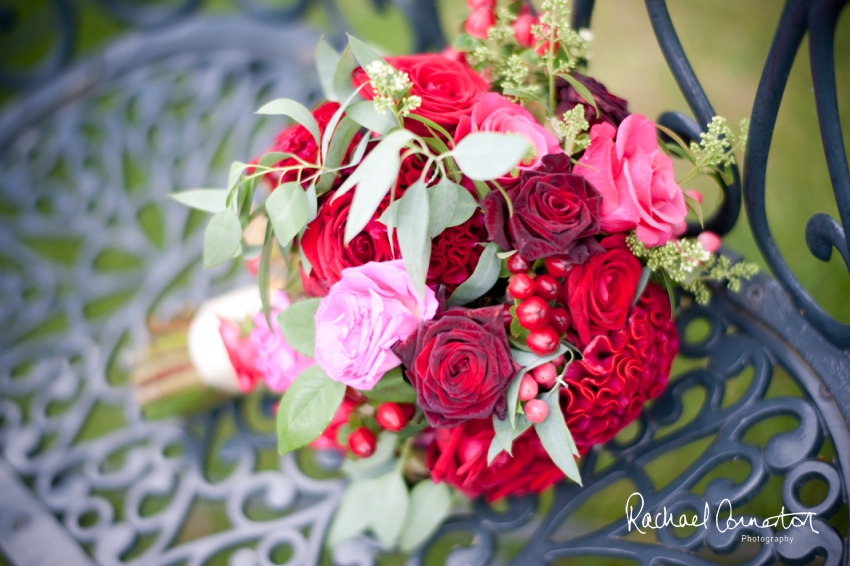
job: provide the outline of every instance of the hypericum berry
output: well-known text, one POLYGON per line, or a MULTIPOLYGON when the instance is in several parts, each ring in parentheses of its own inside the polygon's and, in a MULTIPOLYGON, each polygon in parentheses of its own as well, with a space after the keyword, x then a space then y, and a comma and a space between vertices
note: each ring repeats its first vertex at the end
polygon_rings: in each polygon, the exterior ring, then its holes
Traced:
POLYGON ((552 301, 558 296, 559 286, 557 281, 552 275, 544 274, 534 278, 534 292, 535 296, 539 297, 546 301, 552 301))
POLYGON ((544 421, 548 415, 549 411, 549 407, 545 401, 538 399, 532 399, 525 404, 524 409, 527 419, 533 423, 540 423, 544 421))
POLYGON ((550 309, 549 324, 558 334, 562 334, 566 332, 570 325, 570 318, 567 310, 563 307, 555 307, 550 309))
POLYGON ((523 377, 520 383, 518 397, 520 401, 524 402, 535 398, 539 392, 539 388, 537 383, 532 376, 526 373, 523 377))
POLYGON ((539 356, 544 356, 552 354, 558 349, 559 341, 559 334, 548 325, 543 328, 532 330, 526 338, 526 344, 531 350, 535 354, 539 356))
POLYGON ((555 257, 547 257, 545 260, 545 264, 547 272, 554 277, 558 278, 568 276, 571 265, 563 259, 555 257))
POLYGON ((516 308, 516 313, 519 324, 524 328, 529 330, 533 330, 545 327, 548 322, 550 309, 547 303, 541 298, 535 296, 522 301, 516 308))
POLYGON ((509 280, 508 290, 512 296, 520 300, 530 298, 534 293, 534 281, 530 276, 524 273, 514 274, 509 280))
POLYGON ((357 403, 364 403, 367 399, 365 395, 361 392, 350 387, 346 387, 345 396, 351 400, 357 403))
POLYGON ((553 365, 559 367, 564 365, 566 361, 565 356, 562 354, 553 359, 551 362, 553 365))
POLYGON ((352 453, 361 458, 367 458, 373 454, 375 450, 377 441, 375 433, 371 430, 365 427, 361 427, 351 432, 348 438, 348 447, 352 453))
POLYGON ((408 421, 413 418, 416 413, 416 405, 409 403, 400 403, 398 404, 405 413, 408 421))
POLYGON ((555 384, 557 377, 557 373, 556 364, 549 362, 533 368, 530 373, 535 382, 545 389, 550 389, 555 384))
POLYGON ((721 241, 718 235, 712 232, 704 231, 697 236, 697 241, 707 252, 714 253, 721 247, 721 241))
POLYGON ((517 253, 508 258, 506 261, 506 266, 509 272, 513 274, 526 273, 530 268, 530 263, 524 259, 517 253))
POLYGON ((510 333, 510 326, 513 320, 513 315, 510 310, 511 306, 510 304, 503 304, 503 311, 502 315, 505 328, 510 333))
POLYGON ((381 427, 392 432, 397 432, 402 430, 407 423, 409 419, 405 410, 396 403, 388 402, 380 405, 377 411, 376 418, 381 427))

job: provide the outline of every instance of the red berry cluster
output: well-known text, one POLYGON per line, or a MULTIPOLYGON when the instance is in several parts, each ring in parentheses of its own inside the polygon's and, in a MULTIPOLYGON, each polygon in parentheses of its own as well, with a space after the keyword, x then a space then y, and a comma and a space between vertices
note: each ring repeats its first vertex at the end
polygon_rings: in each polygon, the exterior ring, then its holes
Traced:
MULTIPOLYGON (((415 414, 416 408, 414 404, 386 402, 378 406, 375 418, 380 429, 384 429, 393 432, 400 432, 415 414)), ((350 451, 355 455, 361 458, 368 458, 373 454, 376 448, 377 440, 376 431, 366 426, 359 426, 350 432, 346 443, 350 451)))
POLYGON ((560 366, 564 366, 565 358, 562 354, 550 362, 545 363, 534 368, 524 375, 520 383, 518 398, 523 404, 525 415, 532 423, 540 423, 547 417, 549 409, 545 400, 536 398, 541 390, 549 390, 555 385, 560 366))
POLYGON ((546 273, 539 274, 529 273, 531 265, 517 253, 507 259, 507 268, 512 275, 509 280, 508 289, 511 296, 517 301, 516 314, 519 324, 529 332, 526 338, 526 344, 532 352, 540 356, 550 355, 558 349, 561 336, 568 330, 570 323, 568 311, 564 306, 556 304, 559 294, 559 279, 568 275, 569 265, 562 260, 555 258, 546 258, 545 263, 546 273))

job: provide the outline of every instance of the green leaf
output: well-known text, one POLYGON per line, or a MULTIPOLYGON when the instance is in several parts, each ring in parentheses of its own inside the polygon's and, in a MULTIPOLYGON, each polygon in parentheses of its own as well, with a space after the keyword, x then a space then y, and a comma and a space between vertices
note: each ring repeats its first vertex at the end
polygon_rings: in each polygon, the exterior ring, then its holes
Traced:
MULTIPOLYGON (((348 117, 344 117, 333 132, 325 158, 324 164, 327 168, 332 169, 341 166, 346 153, 354 138, 360 129, 360 125, 355 122, 348 117)), ((317 188, 320 194, 327 192, 331 187, 339 172, 330 172, 322 175, 317 188)))
POLYGON ((319 127, 311 112, 305 107, 296 101, 288 99, 277 99, 266 104, 257 111, 257 114, 272 115, 284 115, 291 118, 306 128, 312 134, 317 145, 321 144, 319 127))
POLYGON ((312 266, 308 259, 304 253, 302 246, 298 246, 299 255, 301 266, 307 276, 309 276, 312 270, 312 266))
MULTIPOLYGON (((662 125, 656 123, 656 128, 671 138, 681 149, 685 153, 684 157, 692 163, 696 163, 696 156, 690 149, 688 144, 677 134, 670 129, 662 125)), ((671 151, 675 151, 674 147, 670 147, 671 151)))
POLYGON ((205 212, 216 213, 223 211, 226 207, 226 203, 229 190, 225 189, 196 189, 176 193, 172 193, 168 195, 172 199, 191 208, 197 209, 205 212))
POLYGON ((482 181, 492 180, 507 174, 519 164, 529 149, 529 143, 523 136, 510 134, 498 134, 486 132, 469 134, 459 141, 451 153, 463 173, 473 180, 482 181))
POLYGON ((683 192, 683 195, 687 206, 697 217, 701 227, 704 228, 703 211, 700 203, 693 197, 683 192))
POLYGON ((402 530, 409 507, 409 497, 407 487, 399 471, 394 470, 389 473, 373 480, 376 489, 381 495, 372 501, 371 518, 371 528, 373 532, 382 543, 388 547, 395 545, 402 530))
POLYGON ((462 224, 470 219, 478 208, 478 204, 468 190, 462 186, 456 184, 455 189, 457 193, 457 204, 447 227, 453 227, 462 224))
POLYGON ((408 403, 416 403, 416 390, 409 383, 404 380, 401 367, 396 367, 386 372, 371 390, 366 390, 360 391, 368 398, 376 401, 385 402, 408 403))
POLYGON ((517 414, 519 387, 523 376, 534 368, 549 362, 561 355, 566 353, 570 350, 564 343, 560 343, 558 349, 552 354, 546 356, 540 357, 530 352, 512 349, 511 354, 513 358, 522 368, 512 380, 506 392, 507 414, 506 420, 512 427, 516 428, 517 424, 517 414))
POLYGON ((581 476, 576 461, 579 454, 565 421, 559 405, 559 395, 556 389, 555 394, 549 394, 544 396, 549 408, 549 413, 543 422, 534 424, 535 430, 544 448, 554 463, 564 472, 566 476, 582 486, 581 476))
POLYGON ((494 243, 489 242, 485 248, 473 273, 469 278, 456 288, 448 300, 448 306, 463 305, 481 297, 493 287, 498 279, 501 268, 501 260, 495 255, 502 250, 494 243))
POLYGON ((400 543, 402 551, 409 552, 418 547, 433 535, 451 511, 451 493, 448 487, 443 483, 434 483, 428 479, 418 482, 411 492, 409 510, 400 535, 400 543))
POLYGON ((596 117, 599 118, 599 110, 594 98, 588 89, 579 81, 567 73, 558 73, 557 75, 566 80, 588 104, 592 105, 596 112, 596 117))
POLYGON ((357 68, 357 63, 349 45, 347 46, 341 55, 334 74, 333 83, 333 89, 336 95, 336 100, 347 100, 356 90, 352 82, 352 72, 357 68))
POLYGON ((316 298, 293 303, 278 314, 278 324, 288 344, 294 349, 302 354, 311 358, 315 358, 315 315, 321 300, 316 298))
POLYGON ((236 186, 238 182, 240 177, 245 169, 251 167, 251 165, 246 163, 238 162, 233 162, 231 166, 229 174, 228 183, 227 189, 229 190, 236 186))
POLYGON ((271 251, 274 244, 272 236, 272 228, 269 222, 266 227, 260 260, 258 268, 258 280, 262 309, 269 330, 273 330, 270 315, 269 289, 270 277, 270 261, 271 251))
POLYGON ((638 302, 649 281, 650 276, 652 271, 648 266, 644 266, 642 270, 640 279, 637 286, 634 298, 631 304, 633 306, 638 302))
POLYGON ((493 414, 493 425, 496 433, 494 438, 488 451, 488 465, 503 451, 507 451, 512 457, 512 442, 531 427, 532 423, 523 415, 519 415, 517 420, 516 427, 512 426, 508 419, 501 420, 493 414))
POLYGON ((422 212, 429 210, 429 196, 422 182, 417 181, 407 189, 399 202, 397 224, 398 239, 401 253, 405 267, 420 297, 424 298, 431 251, 431 242, 429 234, 429 216, 422 212))
POLYGON ((434 186, 428 189, 429 199, 429 229, 430 237, 433 238, 440 234, 447 228, 456 208, 458 204, 458 193, 455 189, 455 184, 448 179, 443 178, 434 186))
POLYGON ((360 101, 348 107, 345 114, 360 125, 370 130, 380 134, 385 135, 392 130, 401 127, 395 115, 388 112, 384 114, 378 113, 372 101, 360 101))
POLYGON ((666 269, 662 268, 661 272, 665 286, 667 291, 670 304, 671 312, 671 321, 675 310, 676 301, 675 296, 674 284, 668 273, 667 273, 666 269))
POLYGON ((369 45, 355 37, 349 34, 349 45, 355 58, 361 67, 365 70, 369 64, 376 60, 383 61, 383 57, 373 48, 369 45))
POLYGON ((335 72, 340 60, 340 55, 321 37, 316 48, 315 56, 318 74, 322 87, 325 99, 332 101, 337 101, 336 94, 334 90, 334 80, 335 72))
POLYGON ((442 135, 444 140, 453 143, 453 136, 443 127, 431 120, 416 114, 410 114, 407 118, 421 123, 433 130, 433 131, 442 135))
POLYGON ((259 166, 263 166, 270 167, 277 164, 286 159, 297 157, 293 154, 284 152, 270 152, 263 155, 260 159, 258 163, 259 166))
POLYGON ((277 238, 282 246, 286 246, 296 236, 309 220, 310 216, 310 202, 302 186, 296 182, 282 184, 270 194, 265 203, 265 207, 277 238))
POLYGON ((203 255, 204 267, 209 268, 219 265, 236 256, 241 249, 242 228, 237 215, 233 209, 227 208, 213 216, 205 229, 203 255))
POLYGON ((345 384, 331 379, 319 365, 312 365, 303 371, 293 382, 283 396, 278 409, 277 420, 278 450, 281 455, 305 446, 319 437, 329 424, 344 398, 345 384))
POLYGON ((328 532, 327 544, 333 548, 363 532, 369 527, 371 516, 369 512, 376 498, 381 496, 375 488, 371 479, 360 479, 349 484, 344 493, 328 532))
POLYGON ((370 153, 337 191, 333 198, 337 198, 346 192, 356 184, 357 188, 350 207, 344 235, 344 243, 348 244, 366 225, 371 219, 384 197, 396 181, 400 165, 399 150, 413 138, 414 134, 406 130, 395 130, 385 137, 370 153))

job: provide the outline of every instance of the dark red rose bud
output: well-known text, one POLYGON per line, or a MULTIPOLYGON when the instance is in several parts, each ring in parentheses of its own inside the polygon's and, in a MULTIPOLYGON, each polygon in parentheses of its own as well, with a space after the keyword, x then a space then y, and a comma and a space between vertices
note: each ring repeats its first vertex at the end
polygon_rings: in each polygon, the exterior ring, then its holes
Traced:
POLYGON ((397 432, 403 429, 409 419, 405 410, 401 408, 398 404, 389 402, 381 404, 378 408, 376 418, 381 427, 392 432, 397 432))
POLYGON ((550 310, 549 324, 558 334, 562 334, 566 332, 570 324, 570 320, 568 312, 564 307, 555 307, 550 310))
POLYGON ((514 274, 523 273, 527 272, 530 268, 530 263, 524 259, 517 253, 508 258, 506 261, 506 265, 510 273, 514 274))
POLYGON ((376 447, 377 439, 375 433, 371 430, 365 427, 361 427, 349 433, 348 442, 348 447, 352 453, 361 458, 369 458, 374 452, 376 447))
POLYGON ((559 343, 559 336, 550 326, 545 327, 531 331, 526 339, 526 344, 531 350, 531 351, 539 356, 544 356, 552 354, 557 350, 559 343))
POLYGON ((545 264, 547 272, 554 277, 560 278, 568 275, 571 264, 564 259, 556 257, 547 257, 545 260, 545 264))
POLYGON ((537 383, 532 376, 526 373, 523 377, 520 383, 518 397, 520 401, 524 402, 535 398, 539 392, 539 388, 537 383))
POLYGON ((552 275, 544 274, 545 275, 540 275, 534 279, 534 294, 546 301, 552 301, 558 296, 559 286, 557 280, 552 275))
POLYGON ((548 415, 549 411, 548 405, 545 401, 537 399, 532 399, 525 404, 524 408, 526 416, 532 423, 540 423, 544 421, 548 415))
POLYGON ((534 296, 520 303, 516 308, 516 312, 519 323, 522 327, 529 330, 533 330, 545 327, 548 322, 550 314, 550 309, 547 303, 539 297, 534 296))
POLYGON ((364 403, 367 399, 365 395, 361 392, 350 387, 346 387, 345 394, 346 397, 351 400, 358 404, 364 403))
POLYGON ((557 377, 557 372, 556 365, 552 362, 543 364, 532 369, 530 373, 535 382, 545 389, 550 389, 555 384, 557 377))
POLYGON ((524 273, 520 273, 512 276, 509 280, 508 290, 512 296, 520 300, 530 298, 534 293, 534 281, 530 276, 524 273))

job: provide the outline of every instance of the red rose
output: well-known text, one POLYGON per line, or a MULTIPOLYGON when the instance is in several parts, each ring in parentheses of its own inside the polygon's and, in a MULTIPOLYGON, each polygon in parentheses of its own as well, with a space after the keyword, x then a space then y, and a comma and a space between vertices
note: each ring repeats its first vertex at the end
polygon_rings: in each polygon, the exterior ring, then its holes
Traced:
POLYGON ((575 89, 570 83, 559 77, 555 80, 558 99, 556 110, 557 116, 578 105, 583 105, 585 118, 590 126, 602 123, 608 123, 616 128, 630 114, 627 109, 627 101, 615 96, 608 91, 605 86, 592 78, 584 76, 578 73, 572 73, 573 77, 579 82, 586 87, 593 97, 599 111, 599 117, 593 106, 589 104, 575 89))
POLYGON ((487 232, 484 226, 483 215, 480 211, 476 211, 468 221, 460 225, 448 228, 432 240, 432 249, 427 281, 428 285, 435 286, 440 284, 445 285, 447 297, 473 273, 484 248, 479 243, 487 240, 487 232))
MULTIPOLYGON (((387 58, 386 61, 397 70, 407 72, 413 84, 410 94, 421 97, 422 104, 414 113, 441 125, 452 134, 461 116, 466 114, 480 96, 488 91, 489 87, 485 81, 473 71, 464 65, 437 54, 417 55, 387 58)), ((355 86, 367 83, 360 93, 365 99, 372 99, 374 92, 369 83, 369 78, 361 67, 353 72, 353 81, 355 86)), ((428 132, 419 123, 411 120, 407 127, 416 131, 428 132)))
POLYGON ((501 418, 505 418, 505 391, 519 367, 512 359, 502 318, 502 306, 477 309, 452 308, 437 314, 432 320, 424 322, 419 329, 393 348, 406 367, 406 375, 416 390, 418 403, 431 426, 443 428, 454 426, 470 419, 489 418, 494 412, 501 418))
POLYGON ((490 418, 469 421, 451 429, 438 429, 427 453, 426 464, 431 471, 433 482, 445 481, 460 490, 469 497, 478 497, 483 493, 489 502, 506 496, 540 492, 563 478, 563 474, 551 460, 533 430, 527 431, 514 441, 512 457, 504 452, 495 458, 491 465, 487 466, 487 452, 495 434, 490 418))
POLYGON ((565 377, 569 387, 562 389, 562 406, 569 428, 579 450, 584 454, 591 446, 606 442, 638 416, 645 401, 661 394, 668 380, 673 359, 678 351, 678 338, 675 324, 671 319, 669 302, 666 291, 651 283, 646 288, 623 329, 598 336, 585 348, 582 361, 571 364, 565 377))
MULTIPOLYGON (((306 162, 313 164, 317 163, 319 149, 312 134, 306 128, 299 124, 293 124, 284 129, 278 136, 269 151, 289 153, 297 156, 306 162)), ((319 126, 320 136, 324 134, 325 128, 333 115, 338 109, 340 105, 335 102, 324 102, 315 108, 312 113, 319 126)), ((277 172, 264 176, 274 188, 283 183, 298 181, 298 170, 290 170, 282 173, 277 172)), ((298 161, 292 157, 277 163, 274 167, 289 167, 299 165, 298 161)), ((344 164, 362 137, 362 133, 357 133, 354 138, 345 158, 344 164)), ((302 179, 314 173, 313 169, 306 169, 302 175, 302 179)), ((335 186, 341 184, 344 174, 351 171, 343 171, 343 175, 335 181, 335 186)))
POLYGON ((572 327, 577 332, 580 346, 587 345, 596 335, 620 330, 625 326, 629 311, 636 292, 642 269, 641 265, 625 244, 625 235, 620 234, 602 239, 601 245, 605 252, 592 258, 583 264, 574 266, 562 285, 562 299, 569 309, 572 327))
POLYGON ((494 190, 486 196, 482 204, 485 212, 485 220, 491 240, 504 249, 516 249, 523 258, 530 261, 551 256, 561 256, 573 263, 582 263, 591 255, 602 251, 592 237, 599 232, 598 214, 601 198, 596 189, 581 177, 571 173, 570 158, 563 154, 544 156, 540 170, 522 171, 519 182, 505 191, 513 204, 513 216, 509 216, 506 201, 500 192, 494 190))
POLYGON ((345 224, 353 197, 353 191, 349 191, 335 200, 332 193, 324 197, 320 204, 316 218, 310 223, 301 239, 301 246, 306 257, 313 269, 308 277, 302 271, 302 280, 305 292, 313 296, 324 296, 332 285, 339 281, 343 269, 362 265, 371 261, 388 261, 393 259, 385 225, 377 221, 385 206, 380 207, 373 218, 364 228, 346 247, 344 243, 345 224))

